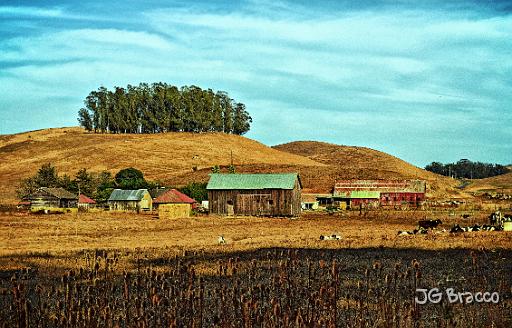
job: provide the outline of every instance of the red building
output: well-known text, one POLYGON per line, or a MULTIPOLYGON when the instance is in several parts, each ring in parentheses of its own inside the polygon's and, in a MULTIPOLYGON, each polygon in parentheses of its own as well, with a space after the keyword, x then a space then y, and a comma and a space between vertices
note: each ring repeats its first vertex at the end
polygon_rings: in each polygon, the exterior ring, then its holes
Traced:
POLYGON ((366 207, 391 206, 401 206, 405 205, 414 206, 418 206, 425 200, 426 182, 421 180, 341 180, 335 182, 333 197, 335 201, 345 202, 349 206, 353 208, 361 206, 366 207))

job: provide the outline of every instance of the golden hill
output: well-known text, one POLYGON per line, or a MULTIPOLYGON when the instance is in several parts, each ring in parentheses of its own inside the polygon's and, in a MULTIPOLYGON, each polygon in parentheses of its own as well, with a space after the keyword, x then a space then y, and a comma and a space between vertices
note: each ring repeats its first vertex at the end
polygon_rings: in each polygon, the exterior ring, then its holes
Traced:
POLYGON ((50 163, 56 167, 59 174, 68 174, 73 177, 79 169, 86 168, 90 171, 108 170, 114 174, 123 168, 132 167, 140 169, 148 179, 157 180, 174 185, 186 184, 190 180, 197 178, 205 181, 213 165, 229 165, 232 151, 234 165, 262 165, 266 166, 281 165, 293 167, 320 166, 324 165, 307 158, 275 150, 258 142, 241 136, 218 133, 206 133, 196 134, 190 133, 138 134, 98 134, 88 133, 79 127, 42 130, 11 135, 0 136, 0 192, 3 201, 15 202, 15 190, 21 179, 34 175, 43 164, 50 163), (197 173, 193 171, 195 166, 197 173))
POLYGON ((333 180, 340 179, 419 179, 427 181, 427 196, 439 198, 452 197, 467 197, 469 196, 454 189, 457 184, 455 180, 435 174, 417 167, 391 155, 365 147, 345 146, 313 141, 298 141, 275 146, 273 148, 293 154, 307 157, 317 162, 325 164, 329 168, 323 168, 324 174, 320 175, 306 173, 317 168, 307 168, 301 175, 305 181, 313 179, 317 181, 309 183, 311 185, 322 186, 324 190, 329 184, 332 188, 333 180))
POLYGON ((123 168, 132 167, 140 169, 145 175, 147 179, 160 181, 170 186, 181 186, 193 181, 206 182, 212 166, 217 165, 226 166, 230 164, 232 153, 237 172, 300 172, 305 190, 313 192, 331 192, 335 179, 423 179, 428 181, 428 196, 437 198, 467 196, 454 189, 456 182, 451 179, 436 175, 416 167, 390 155, 369 148, 341 146, 318 142, 294 142, 270 148, 258 142, 241 136, 218 133, 207 133, 195 134, 191 133, 135 134, 99 134, 87 133, 80 127, 50 129, 0 136, 0 192, 2 204, 16 202, 15 190, 21 179, 34 175, 43 164, 50 163, 56 167, 59 174, 67 174, 73 177, 79 169, 84 168, 94 172, 107 170, 114 174, 123 168))
POLYGON ((512 172, 510 172, 505 174, 487 178, 483 179, 476 179, 471 181, 471 183, 467 189, 470 191, 478 193, 483 192, 492 192, 499 193, 512 194, 512 172))

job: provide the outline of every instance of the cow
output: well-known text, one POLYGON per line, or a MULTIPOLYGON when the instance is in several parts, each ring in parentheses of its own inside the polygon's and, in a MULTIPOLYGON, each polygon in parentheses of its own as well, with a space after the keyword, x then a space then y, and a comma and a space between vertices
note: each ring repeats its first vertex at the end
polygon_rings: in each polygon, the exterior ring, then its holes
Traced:
POLYGON ((482 230, 482 227, 480 225, 476 224, 471 227, 471 231, 478 231, 482 230))
POLYGON ((483 225, 482 228, 483 231, 494 231, 495 229, 495 227, 491 225, 483 225))
POLYGON ((442 224, 442 221, 438 219, 434 220, 422 220, 418 221, 418 224, 420 228, 427 229, 433 229, 442 224))
POLYGON ((456 224, 458 225, 454 225, 450 230, 450 233, 457 233, 464 232, 464 229, 459 226, 461 225, 456 224))
POLYGON ((341 236, 339 235, 333 234, 331 235, 320 235, 320 240, 340 240, 341 238, 341 236))
POLYGON ((226 242, 226 240, 225 240, 223 235, 220 235, 218 238, 218 244, 225 244, 226 242))

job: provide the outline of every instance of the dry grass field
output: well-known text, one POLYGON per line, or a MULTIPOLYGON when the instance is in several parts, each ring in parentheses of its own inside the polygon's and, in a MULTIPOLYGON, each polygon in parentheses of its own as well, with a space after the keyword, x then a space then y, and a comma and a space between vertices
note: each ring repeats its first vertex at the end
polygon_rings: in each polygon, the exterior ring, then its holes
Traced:
POLYGON ((425 211, 371 211, 360 214, 356 211, 332 215, 321 213, 305 213, 300 219, 243 217, 229 218, 201 216, 181 219, 157 219, 151 215, 101 212, 93 213, 42 215, 15 212, 1 214, 0 219, 0 268, 18 268, 31 265, 30 261, 37 260, 39 254, 65 255, 87 250, 117 250, 158 249, 179 255, 186 251, 217 252, 234 252, 276 247, 293 248, 333 249, 350 248, 382 248, 439 250, 457 248, 481 250, 512 249, 512 232, 485 232, 456 234, 442 233, 408 236, 397 236, 398 230, 411 230, 415 228, 419 219, 440 218, 443 222, 442 228, 448 229, 454 224, 468 225, 487 223, 487 212, 475 213, 468 219, 463 219, 458 215, 450 215, 450 211, 429 212, 425 211), (340 241, 319 241, 319 235, 337 234, 343 236, 340 241), (218 245, 218 238, 222 234, 227 242, 225 245, 218 245), (32 260, 27 254, 35 255, 32 260), (23 261, 15 260, 22 257, 23 261))
POLYGON ((373 211, 360 214, 356 211, 336 215, 305 213, 300 219, 195 217, 183 219, 157 219, 152 216, 126 213, 88 213, 53 215, 33 215, 15 212, 1 214, 0 220, 0 327, 310 327, 511 327, 512 316, 512 232, 473 232, 455 234, 445 233, 408 236, 397 236, 397 231, 414 229, 419 219, 436 217, 443 220, 443 229, 457 222, 466 225, 487 222, 487 212, 473 212, 471 218, 463 219, 458 211, 373 211), (445 293, 450 287, 459 292, 480 293, 489 292, 499 296, 499 302, 453 301, 445 293), (421 305, 414 301, 417 288, 438 288, 444 295, 440 302, 421 305), (319 235, 340 234, 342 240, 320 241, 319 235), (227 244, 218 245, 218 235, 224 235, 227 244))

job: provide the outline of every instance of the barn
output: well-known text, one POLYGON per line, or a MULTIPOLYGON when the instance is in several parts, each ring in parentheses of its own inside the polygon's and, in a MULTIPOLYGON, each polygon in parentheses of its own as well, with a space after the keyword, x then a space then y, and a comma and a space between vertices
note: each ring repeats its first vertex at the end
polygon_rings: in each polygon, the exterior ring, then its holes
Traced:
POLYGON ((111 194, 108 200, 109 209, 116 211, 152 211, 152 199, 150 194, 147 189, 129 190, 114 189, 111 194))
POLYGON ((333 197, 335 201, 343 203, 352 208, 363 207, 394 206, 419 206, 425 200, 426 186, 426 182, 422 180, 343 180, 335 182, 333 197))
POLYGON ((210 214, 226 215, 230 216, 234 215, 249 216, 283 216, 296 217, 300 215, 301 209, 301 191, 302 187, 299 175, 296 173, 277 173, 275 174, 211 174, 207 187, 208 198, 209 202, 209 210, 210 214))
POLYGON ((153 198, 153 208, 156 209, 163 204, 188 204, 191 210, 196 207, 198 202, 188 196, 175 189, 158 189, 158 193, 153 193, 157 196, 153 198))
POLYGON ((30 202, 31 209, 59 208, 77 208, 78 196, 62 188, 58 188, 40 187, 33 193, 23 198, 24 201, 30 202))
POLYGON ((95 201, 92 199, 83 194, 80 194, 78 200, 78 208, 85 210, 89 209, 96 206, 96 201, 95 201))

